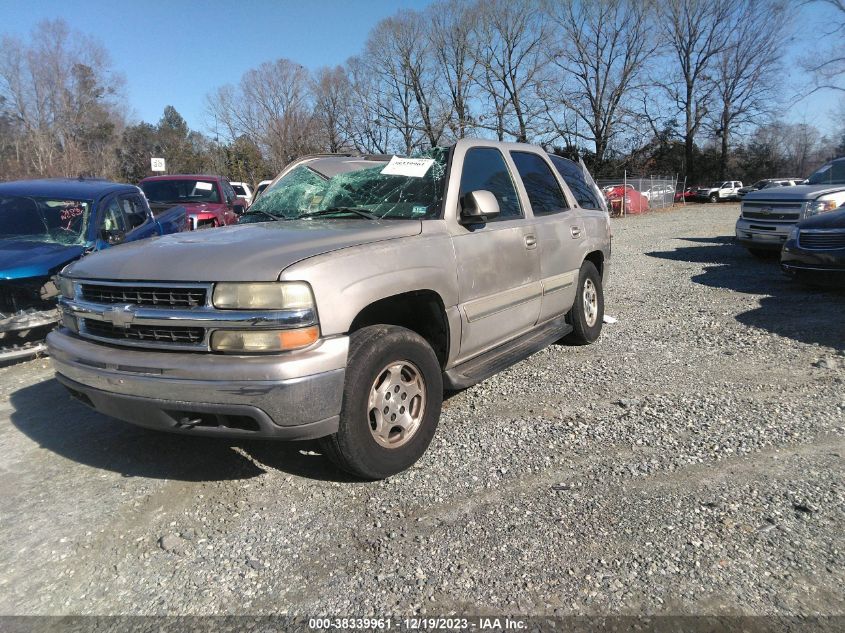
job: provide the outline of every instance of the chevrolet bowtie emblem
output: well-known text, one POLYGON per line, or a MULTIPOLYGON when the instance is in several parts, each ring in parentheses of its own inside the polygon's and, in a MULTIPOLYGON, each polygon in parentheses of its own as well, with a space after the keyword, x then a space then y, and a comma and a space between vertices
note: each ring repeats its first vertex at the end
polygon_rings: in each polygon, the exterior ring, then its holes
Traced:
POLYGON ((760 213, 768 215, 768 214, 772 213, 773 209, 770 205, 766 207, 761 207, 759 210, 760 213))
POLYGON ((117 306, 104 313, 104 317, 115 326, 127 329, 134 320, 135 314, 134 309, 132 305, 126 305, 122 306, 117 306))

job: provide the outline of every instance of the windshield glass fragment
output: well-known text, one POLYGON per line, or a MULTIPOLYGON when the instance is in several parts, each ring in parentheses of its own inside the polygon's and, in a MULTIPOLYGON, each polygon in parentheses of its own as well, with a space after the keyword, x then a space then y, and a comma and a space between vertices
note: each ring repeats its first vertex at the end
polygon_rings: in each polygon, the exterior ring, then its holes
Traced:
POLYGON ((382 173, 388 164, 388 160, 376 160, 360 157, 328 157, 316 159, 297 166, 265 191, 249 210, 249 214, 257 214, 256 221, 267 221, 266 213, 280 219, 297 219, 311 216, 328 217, 336 216, 383 219, 427 219, 439 216, 444 187, 447 148, 434 148, 415 157, 434 159, 422 175, 392 175, 382 173))
POLYGON ((85 241, 86 228, 90 217, 91 201, 44 198, 25 196, 0 196, 0 239, 20 239, 29 241, 48 242, 66 245, 78 245, 85 241))

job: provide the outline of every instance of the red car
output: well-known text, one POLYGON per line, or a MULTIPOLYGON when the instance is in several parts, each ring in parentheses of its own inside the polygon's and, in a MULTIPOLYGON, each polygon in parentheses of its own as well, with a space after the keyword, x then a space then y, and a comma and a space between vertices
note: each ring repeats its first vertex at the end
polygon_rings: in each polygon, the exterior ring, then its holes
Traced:
POLYGON ((147 198, 154 212, 177 205, 185 206, 189 224, 194 229, 215 227, 236 224, 239 216, 248 206, 246 201, 236 195, 228 180, 219 176, 207 175, 165 175, 145 178, 139 184, 147 198))
POLYGON ((606 187, 602 190, 608 202, 608 206, 612 215, 621 215, 623 192, 624 190, 624 202, 625 214, 639 214, 648 211, 649 207, 649 199, 630 185, 624 186, 620 184, 606 187))
POLYGON ((676 192, 674 196, 674 202, 681 202, 689 200, 694 200, 697 195, 696 191, 699 187, 688 187, 682 191, 676 192))

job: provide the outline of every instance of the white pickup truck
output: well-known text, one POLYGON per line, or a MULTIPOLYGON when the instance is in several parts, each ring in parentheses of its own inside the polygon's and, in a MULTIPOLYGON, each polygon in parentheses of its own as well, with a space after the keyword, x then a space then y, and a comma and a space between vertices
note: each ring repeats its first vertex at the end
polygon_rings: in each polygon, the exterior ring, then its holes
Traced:
POLYGON ((722 181, 714 183, 709 187, 700 187, 697 191, 697 198, 701 200, 708 200, 715 203, 715 202, 731 200, 737 200, 741 197, 739 191, 743 186, 742 181, 722 181))

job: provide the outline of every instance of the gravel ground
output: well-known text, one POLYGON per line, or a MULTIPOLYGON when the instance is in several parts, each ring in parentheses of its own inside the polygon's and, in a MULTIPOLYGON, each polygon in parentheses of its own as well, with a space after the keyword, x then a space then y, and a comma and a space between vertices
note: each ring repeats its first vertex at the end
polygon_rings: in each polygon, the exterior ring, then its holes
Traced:
POLYGON ((0 369, 0 614, 114 614, 283 613, 375 616, 464 613, 563 614, 843 614, 845 577, 845 470, 845 294, 803 288, 782 277, 775 261, 757 261, 731 243, 736 205, 708 205, 614 221, 614 258, 606 311, 619 319, 592 347, 554 346, 446 402, 438 433, 428 453, 413 470, 379 483, 354 482, 329 466, 309 445, 224 441, 157 434, 111 420, 70 400, 51 376, 49 361, 39 360, 0 369))

